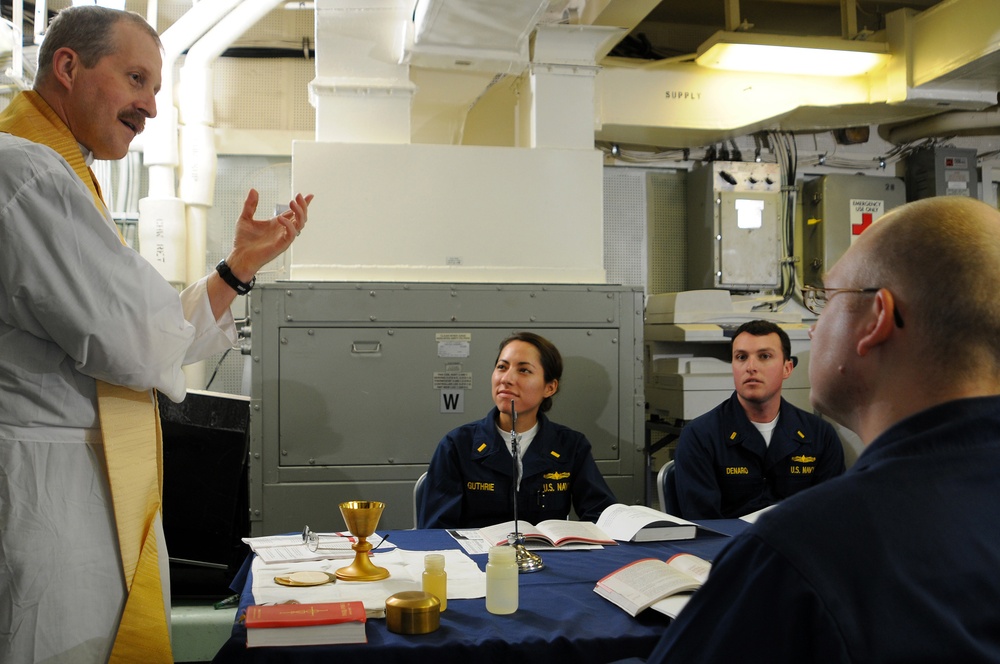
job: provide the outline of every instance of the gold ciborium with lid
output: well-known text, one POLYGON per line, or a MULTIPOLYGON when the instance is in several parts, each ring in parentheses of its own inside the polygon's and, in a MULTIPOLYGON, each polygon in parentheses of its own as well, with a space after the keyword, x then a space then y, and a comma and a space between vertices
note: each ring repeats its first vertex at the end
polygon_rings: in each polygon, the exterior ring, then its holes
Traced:
POLYGON ((371 501, 348 501, 338 505, 342 514, 348 530, 359 540, 351 546, 355 553, 355 557, 353 563, 336 571, 336 578, 351 581, 374 581, 389 578, 389 571, 385 568, 374 565, 371 560, 369 554, 373 547, 366 539, 374 533, 385 505, 383 502, 371 501))

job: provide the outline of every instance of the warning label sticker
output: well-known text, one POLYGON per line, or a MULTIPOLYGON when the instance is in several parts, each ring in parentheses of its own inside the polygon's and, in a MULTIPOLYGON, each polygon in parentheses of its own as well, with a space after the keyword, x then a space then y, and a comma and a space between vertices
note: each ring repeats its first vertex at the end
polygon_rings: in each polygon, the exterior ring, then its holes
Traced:
POLYGON ((851 241, 853 241, 876 220, 884 214, 885 208, 885 204, 884 200, 867 199, 851 199, 850 204, 851 241))

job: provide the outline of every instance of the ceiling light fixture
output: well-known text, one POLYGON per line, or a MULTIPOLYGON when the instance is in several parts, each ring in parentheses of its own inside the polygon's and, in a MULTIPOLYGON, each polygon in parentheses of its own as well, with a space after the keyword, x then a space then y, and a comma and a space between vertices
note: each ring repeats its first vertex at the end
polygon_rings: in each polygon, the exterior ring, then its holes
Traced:
POLYGON ((849 40, 833 37, 804 37, 719 31, 699 47, 695 61, 699 66, 736 71, 823 76, 855 76, 867 73, 885 64, 889 58, 888 47, 884 42, 849 40))

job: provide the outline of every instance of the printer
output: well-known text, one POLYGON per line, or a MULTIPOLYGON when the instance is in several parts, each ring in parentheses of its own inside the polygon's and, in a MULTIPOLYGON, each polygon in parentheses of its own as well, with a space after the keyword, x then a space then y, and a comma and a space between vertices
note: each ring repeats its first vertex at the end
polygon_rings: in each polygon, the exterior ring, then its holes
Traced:
POLYGON ((809 400, 808 365, 810 323, 802 321, 808 311, 793 302, 784 303, 780 311, 771 311, 768 299, 732 295, 726 290, 709 289, 651 295, 647 300, 644 334, 645 394, 650 416, 669 422, 685 422, 705 413, 729 397, 734 389, 730 347, 733 333, 744 322, 756 319, 769 320, 779 325, 789 336, 797 365, 791 376, 783 383, 782 396, 791 403, 808 411, 812 410, 809 400))

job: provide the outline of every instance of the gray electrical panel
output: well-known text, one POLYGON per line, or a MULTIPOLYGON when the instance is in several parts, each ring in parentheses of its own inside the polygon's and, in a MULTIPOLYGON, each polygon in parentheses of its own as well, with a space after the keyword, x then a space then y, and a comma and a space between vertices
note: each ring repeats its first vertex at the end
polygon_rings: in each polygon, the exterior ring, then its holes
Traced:
POLYGON ((693 169, 688 175, 688 290, 712 288, 747 291, 777 288, 781 285, 782 240, 780 171, 777 164, 769 163, 716 161, 693 169))
POLYGON ((802 263, 803 283, 807 285, 822 285, 822 276, 861 233, 886 212, 907 202, 904 184, 901 178, 859 175, 831 174, 809 180, 802 184, 802 224, 801 231, 803 259, 802 263))
POLYGON ((564 372, 549 418, 583 432, 592 444, 596 462, 621 503, 643 502, 645 496, 642 289, 612 285, 281 282, 257 286, 252 293, 252 376, 249 498, 252 536, 299 531, 307 524, 315 530, 344 530, 338 504, 348 500, 378 500, 387 503, 379 525, 382 530, 413 527, 412 491, 415 480, 423 473, 440 439, 453 428, 484 417, 492 406, 491 376, 500 341, 514 331, 532 330, 552 340, 564 356, 564 372))
POLYGON ((977 151, 973 149, 936 146, 915 151, 906 158, 906 180, 907 200, 912 201, 935 196, 954 195, 978 198, 977 151))

